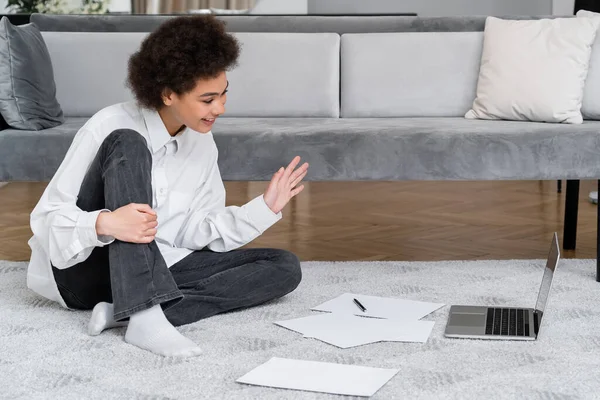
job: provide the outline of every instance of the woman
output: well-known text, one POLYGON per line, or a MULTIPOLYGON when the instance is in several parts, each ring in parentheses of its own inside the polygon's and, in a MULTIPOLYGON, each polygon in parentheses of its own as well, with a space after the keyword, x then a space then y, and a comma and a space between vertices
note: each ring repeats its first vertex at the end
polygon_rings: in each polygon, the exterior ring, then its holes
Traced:
POLYGON ((147 37, 129 62, 128 81, 136 100, 107 107, 96 114, 78 131, 64 159, 31 215, 32 255, 28 273, 28 287, 69 309, 93 310, 88 333, 95 336, 107 328, 126 325, 125 342, 164 356, 192 356, 200 354, 199 346, 179 333, 175 327, 231 310, 254 306, 290 293, 300 284, 301 272, 298 258, 290 252, 274 249, 238 249, 256 238, 281 218, 281 211, 290 199, 302 191, 308 164, 300 166, 298 157, 275 173, 265 193, 242 206, 225 207, 225 192, 217 164, 217 150, 210 128, 224 111, 228 83, 225 72, 236 65, 240 50, 237 40, 225 31, 223 23, 209 15, 172 18, 147 37))

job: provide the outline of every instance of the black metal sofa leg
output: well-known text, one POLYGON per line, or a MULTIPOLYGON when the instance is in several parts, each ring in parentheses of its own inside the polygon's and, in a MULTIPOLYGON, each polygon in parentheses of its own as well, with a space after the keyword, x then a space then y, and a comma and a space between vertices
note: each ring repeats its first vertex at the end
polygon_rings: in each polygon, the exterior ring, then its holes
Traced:
POLYGON ((578 205, 580 180, 567 180, 566 185, 565 208, 563 242, 563 249, 568 250, 574 250, 576 247, 577 221, 578 217, 578 205))

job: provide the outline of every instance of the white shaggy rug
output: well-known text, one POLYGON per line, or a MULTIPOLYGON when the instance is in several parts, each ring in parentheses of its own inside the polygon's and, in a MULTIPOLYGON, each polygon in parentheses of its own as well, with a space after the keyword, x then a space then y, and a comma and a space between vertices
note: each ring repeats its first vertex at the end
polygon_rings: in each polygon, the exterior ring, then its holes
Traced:
POLYGON ((90 313, 69 311, 38 297, 25 288, 25 263, 0 261, 0 397, 10 399, 331 399, 351 397, 252 386, 235 383, 236 379, 273 357, 321 361, 400 369, 398 373, 371 398, 378 399, 589 399, 600 397, 600 283, 595 282, 595 260, 562 260, 558 268, 539 340, 534 342, 485 341, 443 338, 450 303, 466 303, 534 307, 542 274, 544 261, 400 262, 303 262, 303 281, 296 291, 282 299, 253 309, 221 315, 180 328, 189 337, 201 345, 205 352, 203 356, 185 360, 158 357, 123 342, 124 328, 114 329, 95 337, 86 335, 86 326, 90 313), (311 315, 308 309, 345 292, 437 302, 448 304, 424 319, 437 321, 428 343, 379 343, 347 349, 341 349, 274 325, 274 321, 311 315))

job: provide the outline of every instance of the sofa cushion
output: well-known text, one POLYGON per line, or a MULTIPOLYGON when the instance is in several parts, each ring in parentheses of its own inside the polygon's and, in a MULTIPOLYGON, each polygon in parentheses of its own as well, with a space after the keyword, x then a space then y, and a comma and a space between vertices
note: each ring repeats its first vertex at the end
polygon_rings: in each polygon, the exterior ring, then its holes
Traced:
POLYGON ((329 33, 236 33, 235 36, 241 41, 242 49, 238 67, 229 73, 230 86, 227 103, 227 117, 339 117, 339 67, 340 35, 329 33))
MULTIPOLYGON (((467 120, 461 117, 449 118, 388 118, 344 119, 319 118, 221 118, 215 125, 213 131, 220 155, 219 166, 224 180, 269 180, 274 172, 298 154, 311 164, 306 180, 477 180, 598 179, 600 175, 600 122, 590 121, 575 125, 506 121, 467 120)), ((9 130, 0 132, 0 180, 49 180, 59 166, 78 128, 84 124, 85 119, 69 119, 65 125, 44 131, 28 132, 9 130)))
POLYGON ((57 96, 66 117, 89 117, 106 106, 133 99, 132 93, 126 86, 127 67, 129 56, 137 50, 147 33, 71 33, 42 32, 52 60, 57 90, 57 96))
POLYGON ((347 34, 341 36, 341 116, 346 117, 404 117, 463 116, 471 106, 475 96, 483 36, 481 32, 449 32, 444 33, 393 33, 347 34))
POLYGON ((597 179, 600 175, 600 122, 587 121, 579 125, 549 124, 529 122, 468 120, 460 117, 450 118, 382 118, 348 119, 240 119, 224 118, 215 125, 213 131, 220 153, 221 172, 228 180, 268 180, 279 167, 288 163, 297 154, 311 165, 306 180, 502 180, 597 179))
MULTIPOLYGON (((589 119, 600 120, 600 92, 597 87, 600 87, 600 31, 598 31, 592 48, 592 52, 589 65, 589 71, 586 80, 581 111, 584 119, 589 119)), ((591 12, 586 10, 579 10, 576 14, 578 18, 600 18, 600 13, 591 12)))
POLYGON ((51 60, 45 43, 37 27, 33 24, 13 26, 6 16, 0 20, 0 113, 8 125, 16 129, 39 130, 59 125, 64 122, 64 118, 61 107, 56 98, 56 90, 51 60))
POLYGON ((588 72, 592 47, 600 22, 600 18, 562 18, 531 21, 512 21, 488 16, 485 30, 482 56, 477 88, 477 95, 472 107, 466 114, 465 118, 520 120, 561 123, 581 123, 583 119, 581 111, 585 83, 588 72))
POLYGON ((86 122, 88 118, 66 118, 65 123, 56 127, 38 131, 7 129, 0 132, 0 181, 42 181, 49 180, 59 167, 76 133, 86 122))
MULTIPOLYGON (((243 47, 238 67, 228 73, 230 83, 227 106, 227 116, 270 117, 337 117, 339 113, 339 36, 335 34, 236 33, 243 47)), ((133 95, 126 85, 128 59, 139 47, 147 33, 46 32, 42 32, 52 58, 57 88, 57 96, 67 117, 89 117, 106 106, 133 99, 133 95)))

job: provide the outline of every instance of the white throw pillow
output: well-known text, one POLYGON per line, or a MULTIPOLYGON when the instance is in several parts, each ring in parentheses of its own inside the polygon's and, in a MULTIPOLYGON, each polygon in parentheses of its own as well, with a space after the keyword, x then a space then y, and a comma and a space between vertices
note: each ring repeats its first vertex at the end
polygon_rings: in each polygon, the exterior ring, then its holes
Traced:
POLYGON ((530 20, 504 20, 494 17, 488 17, 485 24, 483 49, 476 95, 472 109, 466 113, 465 118, 520 120, 548 122, 582 123, 581 108, 585 81, 587 76, 591 50, 600 22, 599 18, 565 18, 530 20))
MULTIPOLYGON (((597 34, 592 49, 588 75, 585 84, 581 111, 584 119, 600 120, 600 34, 597 34)), ((600 13, 596 13, 584 10, 580 10, 576 14, 578 18, 600 18, 600 13)))

